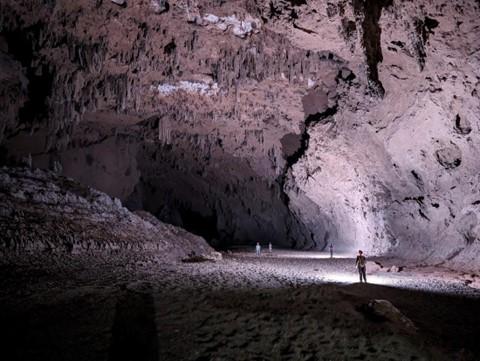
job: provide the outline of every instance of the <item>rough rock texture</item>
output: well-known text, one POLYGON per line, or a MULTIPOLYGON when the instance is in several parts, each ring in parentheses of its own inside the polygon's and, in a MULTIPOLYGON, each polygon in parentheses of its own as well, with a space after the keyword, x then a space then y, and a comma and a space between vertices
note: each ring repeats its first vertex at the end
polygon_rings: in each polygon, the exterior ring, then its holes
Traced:
POLYGON ((31 159, 35 166, 61 169, 66 174, 123 200, 131 209, 146 209, 164 220, 177 224, 222 244, 251 242, 260 239, 298 248, 322 248, 333 239, 338 249, 362 248, 371 253, 391 253, 432 263, 446 262, 457 267, 477 266, 480 253, 478 131, 480 65, 480 13, 478 1, 431 1, 359 0, 349 1, 213 1, 127 1, 123 7, 108 1, 3 1, 0 5, 1 77, 10 79, 1 85, 0 102, 7 110, 1 120, 5 164, 31 159))
POLYGON ((70 179, 37 169, 33 171, 26 168, 10 169, 5 167, 0 169, 0 251, 4 257, 24 252, 63 253, 70 253, 74 254, 101 251, 115 252, 124 250, 137 251, 148 251, 167 261, 173 261, 193 255, 209 257, 214 256, 213 249, 201 238, 176 227, 164 224, 151 215, 142 211, 136 215, 127 210, 118 199, 82 185, 70 179))

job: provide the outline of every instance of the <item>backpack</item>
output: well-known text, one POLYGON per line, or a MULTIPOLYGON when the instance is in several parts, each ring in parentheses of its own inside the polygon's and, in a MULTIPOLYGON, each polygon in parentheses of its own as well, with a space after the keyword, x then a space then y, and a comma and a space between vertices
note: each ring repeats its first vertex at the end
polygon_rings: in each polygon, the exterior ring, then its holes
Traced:
POLYGON ((359 256, 358 265, 360 267, 365 267, 366 263, 366 258, 362 255, 363 256, 359 256))

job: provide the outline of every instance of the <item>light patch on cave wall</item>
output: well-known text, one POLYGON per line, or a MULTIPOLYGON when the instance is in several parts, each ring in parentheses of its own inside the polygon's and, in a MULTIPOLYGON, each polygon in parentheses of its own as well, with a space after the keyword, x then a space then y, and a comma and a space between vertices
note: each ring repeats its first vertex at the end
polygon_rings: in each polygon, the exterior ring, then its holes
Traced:
POLYGON ((219 17, 213 14, 206 14, 203 18, 204 22, 214 25, 220 30, 225 31, 230 30, 232 33, 234 35, 241 38, 245 38, 252 33, 258 32, 260 28, 260 21, 256 20, 249 16, 243 20, 239 19, 234 15, 223 17, 219 17))
POLYGON ((184 92, 197 94, 205 96, 213 96, 218 94, 219 90, 218 84, 216 83, 208 84, 210 83, 201 82, 181 81, 177 84, 164 83, 156 86, 152 86, 151 89, 155 91, 158 91, 159 95, 166 96, 172 95, 177 92, 184 91, 184 92))

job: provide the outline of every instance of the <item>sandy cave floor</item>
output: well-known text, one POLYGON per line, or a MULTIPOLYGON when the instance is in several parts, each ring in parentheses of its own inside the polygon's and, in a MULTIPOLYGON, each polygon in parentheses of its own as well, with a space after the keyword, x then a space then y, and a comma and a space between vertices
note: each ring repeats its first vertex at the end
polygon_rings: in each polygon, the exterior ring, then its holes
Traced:
POLYGON ((33 257, 1 263, 0 323, 2 347, 8 360, 364 360, 480 360, 480 290, 470 287, 479 278, 475 275, 459 273, 440 268, 407 266, 402 272, 385 272, 392 265, 403 265, 396 259, 378 259, 385 267, 379 271, 370 263, 373 274, 368 275, 369 284, 358 284, 352 258, 329 259, 322 253, 279 251, 257 257, 250 251, 239 250, 225 253, 222 261, 167 264, 159 262, 154 254, 129 254, 78 256, 33 257), (368 311, 367 305, 371 299, 387 299, 400 313, 392 317, 380 318, 368 311))

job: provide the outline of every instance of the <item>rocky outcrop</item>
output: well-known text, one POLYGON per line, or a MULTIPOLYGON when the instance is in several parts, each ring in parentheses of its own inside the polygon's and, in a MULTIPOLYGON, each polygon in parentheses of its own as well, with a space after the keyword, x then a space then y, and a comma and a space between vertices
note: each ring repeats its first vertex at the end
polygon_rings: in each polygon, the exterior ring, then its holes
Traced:
POLYGON ((357 309, 365 315, 367 319, 370 319, 377 322, 389 322, 397 327, 397 332, 415 333, 417 329, 413 322, 407 317, 398 310, 390 301, 382 299, 369 300, 368 304, 364 304, 357 307, 357 309))
POLYGON ((120 200, 80 184, 71 179, 59 176, 53 173, 25 168, 5 168, 0 168, 0 251, 4 257, 25 252, 46 253, 70 253, 74 254, 104 251, 108 252, 129 251, 148 251, 166 261, 173 261, 193 255, 208 257, 214 256, 214 252, 203 239, 176 227, 162 223, 146 212, 132 213, 122 206, 120 200))
POLYGON ((479 99, 478 95, 479 73, 479 3, 468 1, 399 2, 395 1, 206 1, 125 1, 123 6, 107 1, 46 2, 4 1, 0 4, 2 57, 2 74, 18 74, 1 85, 1 102, 8 105, 8 117, 2 118, 4 163, 16 163, 29 158, 36 167, 62 169, 63 173, 121 199, 130 209, 146 209, 160 218, 201 234, 213 244, 224 245, 264 240, 279 245, 321 249, 333 241, 337 250, 352 251, 359 247, 370 253, 390 253, 427 262, 467 268, 479 256, 477 163, 479 99))

